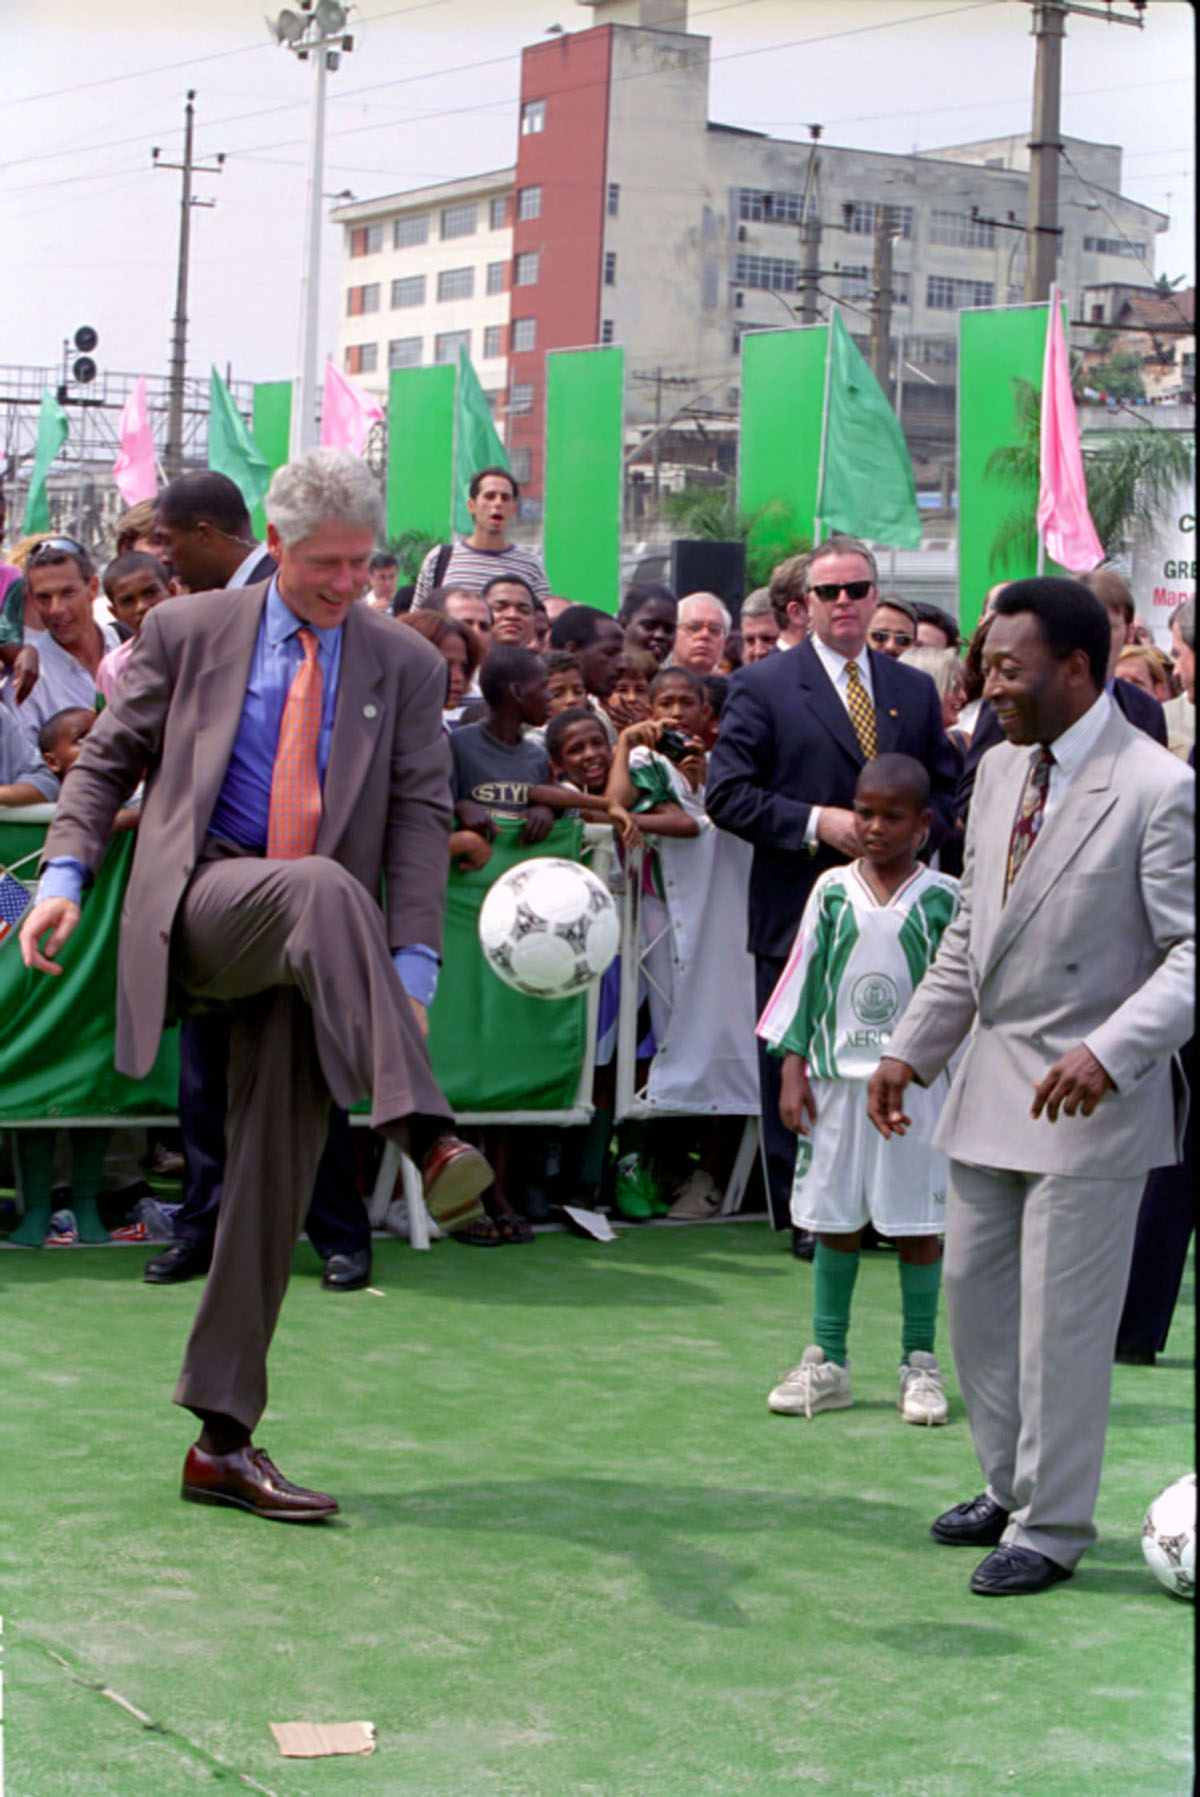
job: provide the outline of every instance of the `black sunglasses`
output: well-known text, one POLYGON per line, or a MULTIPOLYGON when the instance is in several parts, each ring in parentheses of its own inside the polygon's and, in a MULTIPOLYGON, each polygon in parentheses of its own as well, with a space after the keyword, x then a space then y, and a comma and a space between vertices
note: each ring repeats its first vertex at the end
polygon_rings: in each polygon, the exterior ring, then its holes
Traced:
POLYGON ((42 559, 58 559, 64 555, 87 558, 88 553, 81 544, 68 537, 49 537, 42 540, 27 556, 26 566, 36 565, 42 559))
POLYGON ((833 603, 842 591, 851 599, 857 601, 865 598, 873 590, 874 582, 868 579, 837 583, 825 583, 815 584, 809 588, 809 593, 824 602, 833 603))

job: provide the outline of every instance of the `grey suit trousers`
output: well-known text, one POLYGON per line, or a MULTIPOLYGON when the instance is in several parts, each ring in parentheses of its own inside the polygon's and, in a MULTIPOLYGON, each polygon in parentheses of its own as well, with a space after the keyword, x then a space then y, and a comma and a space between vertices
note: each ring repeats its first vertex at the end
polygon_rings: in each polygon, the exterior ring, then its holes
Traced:
POLYGON ((1011 1515, 1004 1541, 1030 1548, 1070 1569, 1096 1536, 1093 1518, 1103 1459, 1115 1339, 1127 1281, 1143 1179, 1078 1178, 981 1168, 951 1160, 948 1192, 944 1284, 952 1349, 974 1443, 991 1499, 1011 1515))
POLYGON ((238 855, 204 862, 193 877, 177 914, 171 948, 171 977, 186 996, 231 1004, 226 1177, 210 1271, 186 1348, 174 1401, 195 1410, 220 1412, 254 1430, 267 1401, 266 1361, 325 1138, 330 1094, 346 1109, 369 1095, 372 1124, 407 1147, 412 1125, 432 1137, 452 1116, 434 1079, 424 1041, 389 954, 382 913, 362 884, 331 858, 312 857, 286 862, 238 855))

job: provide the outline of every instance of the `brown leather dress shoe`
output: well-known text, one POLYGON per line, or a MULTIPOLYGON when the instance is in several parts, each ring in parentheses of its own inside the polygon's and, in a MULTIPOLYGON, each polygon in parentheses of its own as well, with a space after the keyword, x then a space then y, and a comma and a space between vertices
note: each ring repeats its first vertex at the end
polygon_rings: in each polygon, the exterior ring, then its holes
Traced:
POLYGON ((181 1498, 191 1502, 239 1507, 271 1520, 294 1522, 316 1522, 336 1513, 340 1507, 333 1497, 295 1486, 284 1478, 264 1451, 249 1444, 232 1453, 213 1456, 194 1444, 189 1450, 182 1475, 181 1498))
POLYGON ((482 1153, 451 1133, 437 1138, 425 1155, 421 1168, 427 1209, 440 1229, 454 1231, 486 1214, 479 1197, 493 1182, 492 1169, 482 1153))

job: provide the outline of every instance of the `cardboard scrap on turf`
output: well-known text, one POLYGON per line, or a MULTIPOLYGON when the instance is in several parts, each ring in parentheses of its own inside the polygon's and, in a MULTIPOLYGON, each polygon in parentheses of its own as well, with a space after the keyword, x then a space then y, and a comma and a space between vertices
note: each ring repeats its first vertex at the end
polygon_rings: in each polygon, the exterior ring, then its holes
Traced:
POLYGON ((269 1723, 270 1728, 281 1756, 288 1757, 310 1758, 373 1753, 376 1744, 374 1723, 366 1721, 324 1725, 305 1722, 269 1723))

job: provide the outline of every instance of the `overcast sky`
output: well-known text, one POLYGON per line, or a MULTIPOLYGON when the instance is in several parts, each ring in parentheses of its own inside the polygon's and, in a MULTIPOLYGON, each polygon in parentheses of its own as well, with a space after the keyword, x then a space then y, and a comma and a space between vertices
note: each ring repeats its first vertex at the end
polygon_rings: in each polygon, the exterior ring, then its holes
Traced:
MULTIPOLYGON (((310 79, 307 66, 269 41, 257 0, 174 0, 175 25, 164 26, 161 0, 5 0, 4 97, 0 112, 0 234, 7 269, 0 306, 0 363, 57 364, 63 338, 85 321, 100 331, 99 362, 108 369, 165 372, 174 299, 180 177, 151 169, 151 146, 179 160, 186 87, 197 89, 197 156, 226 152, 224 174, 196 182, 216 208, 194 211, 188 372, 205 374, 210 361, 246 380, 290 377, 296 353, 310 79)), ((710 117, 800 140, 809 122, 822 122, 829 143, 900 152, 1029 130, 1034 52, 1028 0, 690 0, 689 28, 712 37, 710 117)), ((366 0, 351 16, 357 47, 330 78, 325 192, 349 189, 361 199, 514 161, 519 52, 552 25, 586 29, 591 10, 570 0, 366 0)), ((1123 146, 1125 194, 1171 215, 1171 229, 1156 241, 1156 271, 1194 279, 1194 14, 1187 0, 1148 0, 1143 31, 1072 15, 1064 48, 1063 125, 1067 134, 1123 146)), ((327 226, 323 278, 323 353, 335 343, 340 234, 327 226)), ((1131 263, 1130 279, 1151 277, 1131 263)))

